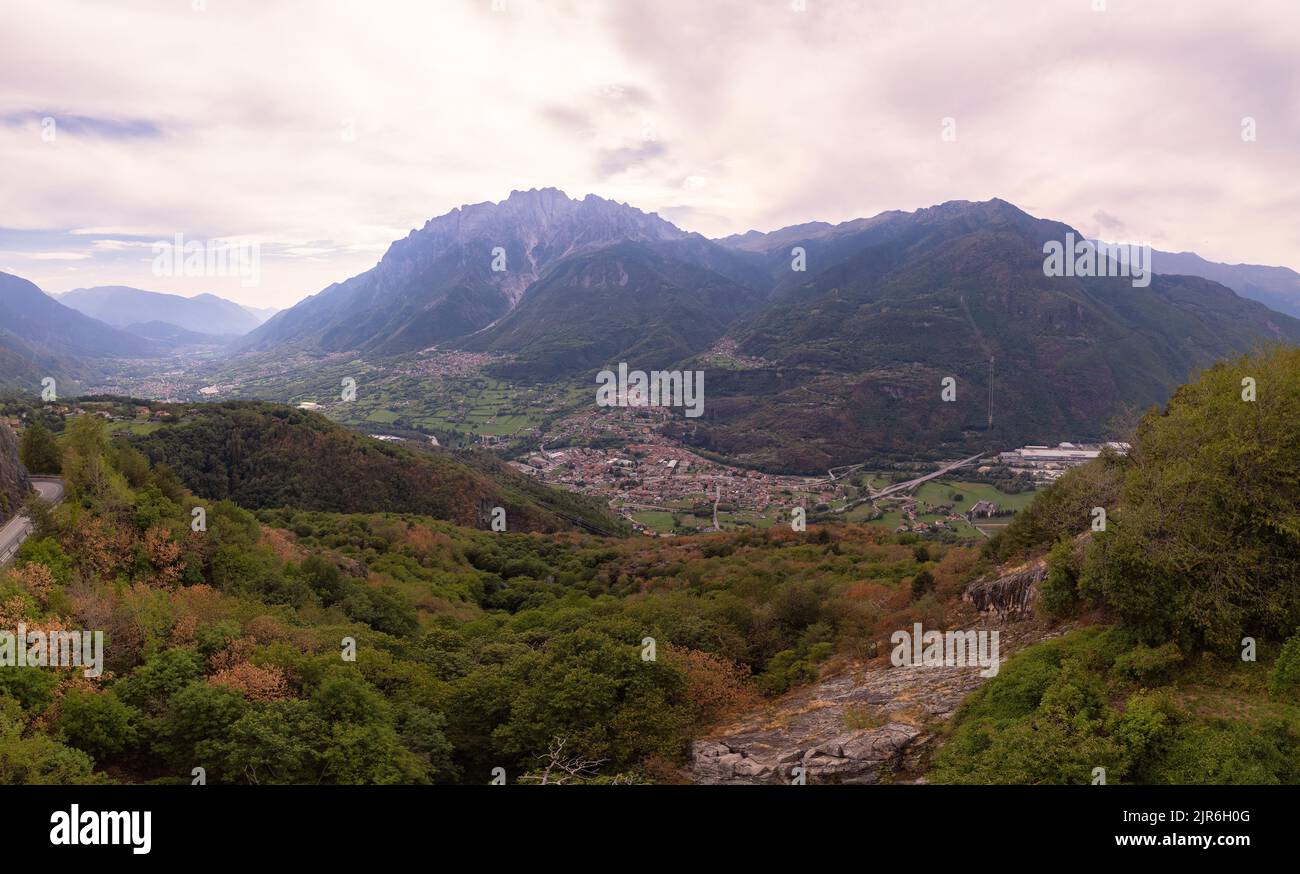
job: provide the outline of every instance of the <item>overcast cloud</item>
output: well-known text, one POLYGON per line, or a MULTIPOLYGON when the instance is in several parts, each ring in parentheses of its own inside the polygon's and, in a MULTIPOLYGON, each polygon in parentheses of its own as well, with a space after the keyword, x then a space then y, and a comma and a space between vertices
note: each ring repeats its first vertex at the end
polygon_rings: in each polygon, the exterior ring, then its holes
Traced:
POLYGON ((0 0, 0 266, 55 292, 92 284, 122 284, 186 294, 211 291, 253 306, 284 306, 373 265, 389 242, 462 203, 502 199, 511 189, 549 186, 628 202, 710 236, 816 220, 835 221, 956 199, 1004 198, 1037 215, 1068 221, 1082 231, 1225 261, 1300 266, 1300 5, 1291 0, 1108 0, 1100 13, 1089 0, 810 0, 802 12, 796 0, 339 0, 134 0, 0 0), (250 239, 262 244, 261 283, 249 289, 237 277, 161 278, 150 274, 151 242, 179 233, 190 239, 250 239), (955 121, 956 139, 944 140, 945 118, 955 121), (1255 140, 1242 139, 1246 117, 1253 119, 1255 140))

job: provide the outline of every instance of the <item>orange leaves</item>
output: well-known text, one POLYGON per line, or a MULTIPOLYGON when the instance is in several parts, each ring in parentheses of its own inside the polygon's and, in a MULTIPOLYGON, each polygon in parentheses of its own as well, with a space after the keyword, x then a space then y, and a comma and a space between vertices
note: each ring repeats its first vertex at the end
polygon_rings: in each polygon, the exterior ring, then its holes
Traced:
POLYGON ((133 533, 128 529, 102 517, 86 515, 80 519, 72 539, 79 565, 97 579, 111 579, 128 569, 132 563, 135 541, 133 533))
POLYGON ((154 567, 157 575, 156 583, 160 586, 171 588, 179 581, 184 569, 184 564, 181 558, 181 546, 172 540, 168 531, 160 526, 153 526, 146 533, 143 545, 146 556, 154 567))
POLYGON ((269 548, 281 562, 301 562, 307 553, 295 543, 294 539, 290 533, 282 529, 262 526, 260 530, 259 545, 269 548))
POLYGON ((688 702, 696 718, 697 727, 701 728, 717 722, 731 714, 757 705, 760 696, 749 680, 749 669, 717 655, 674 645, 669 643, 663 647, 666 661, 686 674, 688 702))
POLYGON ((49 568, 42 564, 31 562, 23 567, 18 573, 18 582, 38 603, 43 609, 47 604, 49 595, 56 583, 55 579, 49 568))
POLYGON ((258 666, 246 661, 239 661, 213 674, 208 680, 209 684, 229 687, 241 693, 250 701, 265 702, 284 699, 290 697, 288 680, 284 670, 274 666, 258 666))

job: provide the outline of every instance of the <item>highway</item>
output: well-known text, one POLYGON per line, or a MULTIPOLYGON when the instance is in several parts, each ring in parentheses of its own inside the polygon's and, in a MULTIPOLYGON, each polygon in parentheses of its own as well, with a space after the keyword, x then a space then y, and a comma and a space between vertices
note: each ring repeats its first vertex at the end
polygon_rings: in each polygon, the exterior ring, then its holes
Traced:
MULTIPOLYGON (((32 531, 32 523, 22 514, 16 516, 0 528, 0 567, 9 563, 20 546, 32 531)), ((65 491, 62 479, 51 477, 32 477, 32 485, 46 500, 56 504, 62 500, 65 491)))
POLYGON ((870 498, 880 498, 889 496, 897 492, 910 490, 929 480, 940 477, 953 470, 967 465, 984 457, 985 453, 981 453, 965 459, 949 463, 934 472, 905 482, 892 485, 872 494, 870 498))
POLYGON ((870 502, 914 489, 925 482, 942 476, 954 470, 972 463, 984 457, 988 453, 981 453, 968 458, 946 464, 934 472, 903 482, 894 484, 875 492, 867 486, 868 496, 848 503, 833 512, 840 513, 846 512, 864 503, 870 502))

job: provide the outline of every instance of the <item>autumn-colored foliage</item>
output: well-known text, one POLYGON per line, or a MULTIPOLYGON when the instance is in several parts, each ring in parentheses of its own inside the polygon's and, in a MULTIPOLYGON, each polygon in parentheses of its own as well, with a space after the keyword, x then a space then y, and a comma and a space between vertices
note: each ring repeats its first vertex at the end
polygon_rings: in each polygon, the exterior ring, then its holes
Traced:
POLYGON ((240 692, 250 701, 264 702, 284 699, 289 697, 289 685, 285 672, 276 666, 258 666, 246 661, 240 661, 218 671, 207 679, 210 684, 229 687, 240 692))
POLYGON ((717 723, 728 716, 756 705, 760 697, 750 678, 748 668, 712 653, 669 644, 663 648, 667 662, 685 673, 687 685, 687 700, 694 714, 697 729, 717 723))

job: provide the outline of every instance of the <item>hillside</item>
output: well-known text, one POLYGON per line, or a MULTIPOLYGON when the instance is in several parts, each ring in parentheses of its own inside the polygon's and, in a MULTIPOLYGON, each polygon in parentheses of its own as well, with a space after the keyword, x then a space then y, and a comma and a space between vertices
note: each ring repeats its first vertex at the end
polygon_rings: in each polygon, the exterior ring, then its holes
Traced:
POLYGON ((10 274, 0 272, 0 325, 7 332, 47 353, 91 357, 139 358, 147 356, 154 349, 148 342, 67 307, 45 294, 34 283, 10 274))
POLYGON ((1202 277, 1229 287, 1243 297, 1263 303, 1271 309, 1295 317, 1300 317, 1300 273, 1286 267, 1245 264, 1226 264, 1210 261, 1192 252, 1172 252, 1153 251, 1153 269, 1158 273, 1181 274, 1202 277))
MULTIPOLYGON (((188 493, 169 470, 109 441, 101 418, 86 415, 68 422, 61 443, 72 498, 53 512, 47 535, 24 544, 14 572, 0 574, 6 611, 30 627, 95 625, 112 641, 100 676, 0 667, 1 783, 189 782, 192 760, 204 761, 209 783, 482 783, 491 768, 506 767, 515 783, 541 780, 544 760, 559 747, 594 763, 574 780, 609 783, 674 781, 688 740, 730 712, 809 681, 830 657, 862 646, 865 629, 909 617, 905 581, 925 566, 949 591, 971 558, 969 549, 922 555, 875 530, 745 533, 668 541, 489 533, 409 514, 340 514, 281 509, 252 513, 228 502, 212 503, 188 493), (191 531, 191 508, 207 507, 207 531, 191 531), (339 639, 357 641, 356 661, 339 658, 339 639), (878 610, 871 602, 884 596, 900 609, 878 610), (653 658, 644 657, 647 635, 658 645, 653 658)), ((199 437, 182 426, 171 434, 199 437)))
POLYGON ((606 364, 624 361, 650 369, 663 369, 708 348, 737 316, 753 307, 761 298, 758 293, 705 268, 663 256, 640 244, 623 243, 563 261, 530 288, 518 306, 497 324, 457 344, 469 350, 508 352, 516 359, 509 365, 495 369, 503 376, 542 379, 601 369, 606 364))
POLYGON ((807 280, 778 293, 767 307, 730 330, 741 354, 765 361, 765 366, 711 372, 707 415, 683 435, 696 445, 750 462, 810 472, 860 460, 871 453, 907 453, 919 449, 954 455, 1033 442, 1097 437, 1106 420, 1118 412, 1159 403, 1192 372, 1224 355, 1249 350, 1262 342, 1300 340, 1300 322, 1196 277, 1155 275, 1148 288, 1135 287, 1128 278, 1045 277, 1043 270, 1043 243, 1063 239, 1069 227, 1034 218, 999 200, 985 203, 958 202, 891 217, 834 237, 810 240, 807 280), (940 402, 940 386, 945 376, 956 379, 956 401, 940 402), (990 358, 993 362, 993 429, 988 429, 990 358))
MULTIPOLYGON (((70 494, 0 580, 6 612, 31 627, 98 627, 113 639, 102 678, 0 667, 1 783, 188 782, 192 761, 203 761, 211 783, 481 783, 493 767, 506 767, 511 782, 786 782, 796 762, 810 782, 1089 783, 1103 767, 1108 783, 1300 782, 1300 602, 1296 596, 1300 351, 1288 348, 1214 366, 1142 423, 1129 458, 1107 457, 1061 477, 980 554, 855 524, 662 539, 494 533, 402 512, 333 513, 290 507, 251 511, 191 494, 169 468, 111 440, 97 415, 69 419, 59 442, 70 494), (919 622, 929 629, 992 628, 1005 636, 999 672, 987 678, 976 665, 899 669, 890 656, 893 636, 919 622), (1026 605, 1037 614, 977 615, 988 599, 972 594, 1027 580, 1026 605), (1110 510, 1107 531, 1088 535, 1091 505, 1110 510), (1240 398, 1243 375, 1258 379, 1258 399, 1240 398), (189 528, 196 505, 208 510, 207 531, 189 528), (356 661, 338 658, 341 638, 357 641, 356 661), (1244 660, 1238 642, 1247 632, 1259 646, 1244 660)), ((355 489, 349 469, 396 471, 368 457, 372 448, 321 450, 337 437, 321 418, 269 405, 219 405, 133 444, 174 452, 178 470, 213 456, 251 472, 285 464, 294 477, 237 477, 249 495, 337 503, 338 485, 302 478, 289 453, 305 454, 355 489), (265 451, 240 430, 251 422, 265 435, 265 451)))
POLYGON ((1038 609, 1051 618, 1085 617, 1099 624, 1027 649, 961 707, 932 776, 936 782, 1088 783, 1105 767, 1107 783, 1300 783, 1300 526, 1300 480, 1300 348, 1285 347, 1218 363, 1175 392, 1166 407, 1143 418, 1128 457, 1099 460, 1062 478, 988 546, 989 554, 1048 550, 1038 609), (1105 531, 1090 531, 1093 505, 1107 508, 1105 531), (1256 400, 1242 396, 1245 378, 1256 380, 1256 400))
POLYGON ((492 507, 505 507, 509 531, 558 531, 585 524, 612 531, 621 527, 603 508, 585 498, 541 487, 501 465, 486 474, 443 452, 413 450, 356 434, 314 413, 263 403, 231 403, 197 408, 193 419, 164 427, 133 441, 155 463, 167 463, 191 491, 206 498, 231 501, 251 509, 286 507, 337 512, 413 512, 471 527, 486 527, 492 507))

